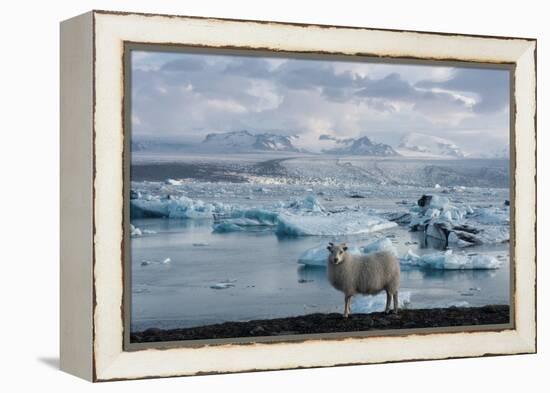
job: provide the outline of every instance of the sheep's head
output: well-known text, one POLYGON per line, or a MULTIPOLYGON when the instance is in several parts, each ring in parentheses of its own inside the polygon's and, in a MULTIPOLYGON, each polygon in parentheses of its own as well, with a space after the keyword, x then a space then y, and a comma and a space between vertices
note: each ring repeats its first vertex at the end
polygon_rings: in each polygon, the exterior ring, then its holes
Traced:
POLYGON ((329 251, 329 263, 338 264, 343 263, 345 254, 348 249, 346 243, 341 243, 337 245, 335 245, 331 242, 330 242, 327 248, 329 251))

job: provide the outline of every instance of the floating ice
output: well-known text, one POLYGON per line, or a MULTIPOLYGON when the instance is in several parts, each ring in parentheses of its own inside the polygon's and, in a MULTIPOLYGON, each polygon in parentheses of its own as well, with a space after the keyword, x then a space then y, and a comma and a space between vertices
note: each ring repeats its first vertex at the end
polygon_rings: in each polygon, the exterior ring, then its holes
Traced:
POLYGON ((475 210, 472 215, 472 219, 482 224, 486 224, 490 225, 492 224, 501 225, 505 225, 509 224, 509 208, 490 207, 492 208, 480 208, 475 210))
POLYGON ((256 230, 267 229, 276 226, 278 223, 278 213, 261 209, 250 209, 248 210, 236 210, 229 217, 214 224, 214 232, 219 233, 234 232, 256 230))
POLYGON ((197 247, 202 247, 207 246, 210 244, 205 242, 201 242, 199 243, 192 243, 192 246, 197 247))
POLYGON ((227 289, 235 287, 235 285, 233 282, 229 281, 224 281, 226 282, 222 282, 211 285, 210 288, 213 289, 219 290, 223 289, 227 289))
POLYGON ((296 212, 303 213, 307 212, 308 213, 325 213, 326 211, 324 207, 320 203, 313 195, 309 195, 303 199, 294 201, 287 205, 286 208, 290 209, 296 212))
POLYGON ((165 259, 164 259, 162 263, 165 264, 167 264, 171 262, 171 258, 167 258, 165 259))
MULTIPOLYGON (((298 258, 298 263, 310 266, 317 266, 326 267, 328 260, 329 253, 326 244, 322 244, 307 250, 298 258)), ((397 256, 397 251, 390 240, 386 238, 384 238, 362 247, 348 246, 348 253, 355 255, 367 254, 380 251, 388 251, 397 256)))
POLYGON ((415 206, 411 208, 408 215, 404 213, 395 213, 388 215, 391 220, 403 224, 408 222, 411 230, 425 230, 427 236, 439 239, 444 246, 450 245, 461 247, 471 246, 476 244, 505 242, 509 240, 509 211, 507 207, 474 208, 466 204, 451 204, 448 198, 435 195, 423 195, 418 202, 419 206, 415 206))
POLYGON ((440 195, 431 195, 431 199, 428 206, 432 208, 441 209, 445 209, 448 205, 449 207, 450 202, 448 198, 439 196, 440 195))
POLYGON ((146 229, 142 229, 131 224, 130 225, 130 233, 131 237, 139 237, 145 234, 154 234, 157 232, 155 231, 146 229))
POLYGON ((318 216, 306 216, 286 214, 280 214, 277 229, 277 234, 284 236, 336 236, 356 234, 364 234, 395 227, 397 224, 380 217, 361 212, 343 212, 337 214, 318 216))
POLYGON ((457 234, 455 232, 451 232, 448 237, 448 244, 457 247, 468 247, 472 245, 472 243, 463 240, 459 238, 457 234))
MULTIPOLYGON (((298 259, 298 263, 310 266, 315 266, 326 267, 328 260, 329 252, 326 243, 312 248, 305 251, 298 259)), ((360 255, 361 251, 358 247, 354 247, 350 246, 348 249, 348 253, 356 255, 360 255)))
POLYGON ((504 243, 509 241, 509 225, 495 226, 483 226, 482 231, 478 236, 482 243, 504 243))
POLYGON ((473 255, 455 254, 452 250, 419 256, 409 250, 406 256, 400 259, 402 265, 411 266, 428 269, 441 270, 472 270, 499 269, 503 262, 489 255, 473 255))
POLYGON ((200 200, 194 200, 185 196, 175 197, 168 197, 162 198, 149 196, 148 198, 140 199, 134 199, 130 201, 131 213, 131 218, 212 218, 214 214, 218 214, 230 212, 233 207, 220 203, 206 203, 200 200))
MULTIPOLYGON (((385 309, 386 301, 386 294, 387 293, 383 292, 373 296, 364 296, 358 295, 353 297, 352 302, 352 313, 368 313, 378 311, 382 311, 385 309)), ((411 301, 411 292, 409 291, 398 292, 398 302, 400 308, 406 308, 410 305, 411 301)))
POLYGON ((135 225, 130 224, 130 233, 131 237, 138 237, 142 235, 142 232, 140 228, 133 226, 135 225))
POLYGON ((217 221, 214 225, 214 232, 219 233, 242 231, 254 231, 272 228, 276 228, 277 234, 282 236, 339 235, 367 233, 392 227, 397 225, 385 219, 365 212, 349 212, 345 211, 332 214, 327 213, 325 209, 312 194, 303 199, 296 200, 288 204, 280 203, 272 207, 272 210, 254 208, 245 210, 234 209, 225 219, 217 221))
POLYGON ((382 251, 386 251, 391 253, 395 256, 398 256, 397 251, 391 240, 387 238, 382 238, 361 248, 362 254, 367 254, 382 251))
POLYGON ((166 180, 166 183, 170 185, 179 186, 184 184, 185 183, 181 180, 179 180, 171 179, 170 178, 166 180))

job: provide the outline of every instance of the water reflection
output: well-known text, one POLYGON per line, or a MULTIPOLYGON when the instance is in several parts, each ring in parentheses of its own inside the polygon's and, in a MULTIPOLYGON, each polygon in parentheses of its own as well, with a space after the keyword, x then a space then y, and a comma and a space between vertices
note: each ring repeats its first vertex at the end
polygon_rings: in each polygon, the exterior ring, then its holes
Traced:
MULTIPOLYGON (((405 255, 409 249, 418 254, 433 253, 434 249, 420 249, 422 232, 410 232, 405 228, 397 227, 383 233, 344 237, 288 237, 278 238, 271 232, 238 232, 223 234, 212 233, 212 220, 178 220, 146 219, 131 222, 138 227, 152 232, 131 239, 132 266, 132 325, 137 329, 158 326, 173 327, 190 326, 234 320, 273 318, 312 312, 333 312, 341 309, 342 295, 331 286, 327 279, 325 267, 301 266, 296 262, 304 251, 314 247, 325 246, 328 241, 344 241, 357 246, 368 244, 381 237, 390 237, 401 255, 405 255), (235 285, 226 289, 212 289, 213 284, 229 282, 235 285), (149 265, 141 266, 141 261, 152 261, 149 265), (163 263, 169 257, 171 262, 163 263)), ((508 303, 509 276, 508 263, 496 271, 444 271, 402 267, 401 293, 410 295, 410 308, 434 307, 446 307, 451 304, 467 302, 470 306, 508 303)), ((507 245, 469 248, 468 252, 501 254, 507 259, 507 245)))
POLYGON ((492 270, 452 270, 430 269, 420 269, 416 267, 401 266, 401 276, 410 279, 416 279, 421 278, 427 280, 433 279, 456 280, 481 280, 496 277, 496 271, 492 270))
POLYGON ((326 268, 323 267, 300 265, 297 270, 298 272, 299 280, 303 280, 308 281, 312 280, 315 281, 327 281, 327 273, 326 268))

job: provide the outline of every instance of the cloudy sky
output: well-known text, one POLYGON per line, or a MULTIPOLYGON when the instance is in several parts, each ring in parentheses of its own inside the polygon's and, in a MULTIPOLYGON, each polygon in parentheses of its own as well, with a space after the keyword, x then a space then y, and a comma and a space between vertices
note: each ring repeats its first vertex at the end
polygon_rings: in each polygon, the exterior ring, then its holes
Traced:
POLYGON ((418 132, 450 139, 470 153, 478 153, 484 150, 499 151, 508 147, 509 123, 509 90, 508 71, 470 68, 458 68, 415 65, 237 56, 132 51, 132 127, 134 138, 167 138, 193 142, 202 140, 207 133, 248 130, 254 133, 267 132, 299 136, 297 146, 314 149, 321 134, 328 134, 338 137, 357 137, 366 135, 375 141, 397 145, 404 134, 418 132))

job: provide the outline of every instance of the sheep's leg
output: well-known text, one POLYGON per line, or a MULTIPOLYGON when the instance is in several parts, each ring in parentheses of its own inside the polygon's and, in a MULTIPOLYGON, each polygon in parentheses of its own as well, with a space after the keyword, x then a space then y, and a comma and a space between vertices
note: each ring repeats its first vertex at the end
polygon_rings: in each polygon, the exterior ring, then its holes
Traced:
POLYGON ((386 290, 386 303, 385 312, 387 315, 390 311, 390 308, 391 304, 392 296, 389 290, 386 290))
POLYGON ((352 296, 346 295, 345 298, 345 303, 344 318, 348 318, 351 308, 351 300, 352 296))
POLYGON ((396 291, 393 295, 393 310, 396 315, 398 312, 398 292, 396 291))

